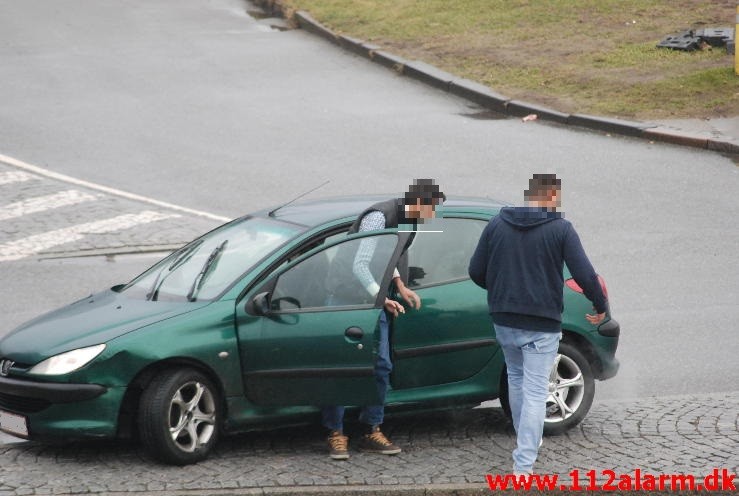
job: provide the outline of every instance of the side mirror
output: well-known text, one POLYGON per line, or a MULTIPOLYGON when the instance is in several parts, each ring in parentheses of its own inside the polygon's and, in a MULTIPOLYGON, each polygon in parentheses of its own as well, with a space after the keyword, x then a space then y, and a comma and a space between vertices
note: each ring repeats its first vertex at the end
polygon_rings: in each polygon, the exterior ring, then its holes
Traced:
POLYGON ((418 285, 418 279, 423 279, 426 274, 423 268, 415 266, 410 266, 409 271, 408 278, 409 284, 418 285))
POLYGON ((263 316, 267 316, 271 314, 269 298, 270 295, 269 292, 263 292, 256 295, 247 302, 245 306, 245 311, 250 314, 254 315, 263 316))

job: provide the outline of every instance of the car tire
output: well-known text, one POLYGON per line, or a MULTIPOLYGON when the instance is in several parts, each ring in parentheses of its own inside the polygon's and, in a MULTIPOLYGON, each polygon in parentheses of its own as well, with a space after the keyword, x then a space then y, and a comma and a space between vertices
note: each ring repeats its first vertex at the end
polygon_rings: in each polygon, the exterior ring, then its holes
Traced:
MULTIPOLYGON (((595 393, 595 382, 591 366, 582 353, 570 343, 560 342, 558 353, 550 378, 550 393, 547 399, 544 435, 555 435, 563 433, 580 423, 586 416, 592 404, 595 393)), ((505 415, 510 419, 511 413, 508 392, 507 374, 504 368, 501 378, 499 399, 505 415)))
POLYGON ((595 395, 595 381, 591 366, 585 357, 576 347, 569 343, 561 341, 558 354, 550 378, 550 393, 547 399, 547 411, 544 428, 544 433, 548 435, 560 434, 579 424, 585 417, 590 409, 595 395))
POLYGON ((504 413, 506 417, 510 420, 512 419, 512 416, 508 394, 507 367, 504 364, 501 374, 499 389, 499 400, 504 413))
POLYGON ((141 441, 146 451, 157 460, 174 465, 184 465, 198 462, 206 458, 212 450, 218 440, 221 421, 221 400, 219 392, 212 382, 202 373, 190 368, 181 368, 167 371, 156 376, 146 388, 140 398, 138 416, 138 423, 141 441))

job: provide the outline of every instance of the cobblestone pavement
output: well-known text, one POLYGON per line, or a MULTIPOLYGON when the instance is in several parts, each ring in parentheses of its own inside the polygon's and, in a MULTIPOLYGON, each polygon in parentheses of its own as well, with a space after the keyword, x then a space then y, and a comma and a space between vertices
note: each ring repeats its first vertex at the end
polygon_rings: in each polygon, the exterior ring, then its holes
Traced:
MULTIPOLYGON (((514 441, 512 431, 499 407, 391 418, 384 424, 391 438, 405 449, 397 456, 368 455, 352 450, 349 461, 332 461, 327 456, 321 432, 317 426, 238 435, 222 439, 213 457, 196 465, 184 467, 163 466, 149 459, 135 443, 105 442, 50 444, 30 442, 0 446, 0 495, 73 494, 232 494, 365 493, 458 494, 489 492, 484 474, 508 473, 511 464, 510 455, 514 441)), ((649 398, 632 401, 597 401, 582 424, 563 435, 545 438, 536 469, 542 473, 557 473, 569 483, 568 473, 578 468, 582 480, 587 470, 612 470, 618 474, 633 474, 636 469, 653 474, 693 474, 698 480, 716 469, 739 473, 739 392, 733 393, 649 398)))
POLYGON ((126 198, 127 197, 87 187, 23 170, 0 161, 0 262, 34 257, 43 258, 102 253, 136 252, 173 249, 222 223, 218 220, 126 198))

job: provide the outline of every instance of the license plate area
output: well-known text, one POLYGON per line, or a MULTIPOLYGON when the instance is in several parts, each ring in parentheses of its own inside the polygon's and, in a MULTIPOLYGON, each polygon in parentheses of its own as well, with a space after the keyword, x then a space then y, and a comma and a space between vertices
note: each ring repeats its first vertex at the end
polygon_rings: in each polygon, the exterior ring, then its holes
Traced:
POLYGON ((28 425, 27 418, 24 416, 2 410, 0 410, 0 430, 13 435, 28 438, 28 425))

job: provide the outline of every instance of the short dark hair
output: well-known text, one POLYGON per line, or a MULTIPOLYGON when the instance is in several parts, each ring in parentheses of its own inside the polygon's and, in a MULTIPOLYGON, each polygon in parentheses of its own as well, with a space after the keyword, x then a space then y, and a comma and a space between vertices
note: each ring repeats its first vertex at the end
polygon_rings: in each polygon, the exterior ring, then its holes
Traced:
POLYGON ((532 178, 529 181, 529 189, 524 191, 524 196, 528 199, 542 196, 553 189, 560 190, 561 188, 561 180, 554 174, 533 174, 532 178))
POLYGON ((404 203, 407 205, 415 205, 419 199, 421 204, 428 205, 432 204, 437 205, 447 199, 444 193, 440 191, 439 187, 433 179, 414 179, 413 184, 409 185, 408 190, 405 194, 405 198, 404 203))

